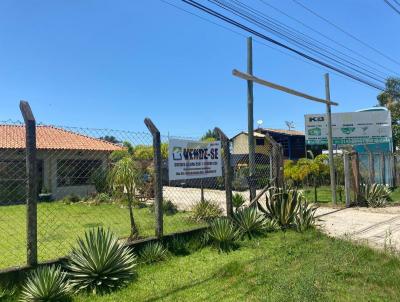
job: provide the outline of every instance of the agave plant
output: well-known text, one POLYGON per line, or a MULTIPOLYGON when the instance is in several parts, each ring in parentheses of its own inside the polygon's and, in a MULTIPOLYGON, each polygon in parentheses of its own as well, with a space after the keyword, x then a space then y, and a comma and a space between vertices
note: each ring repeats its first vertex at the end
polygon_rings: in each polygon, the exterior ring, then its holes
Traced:
POLYGON ((77 242, 77 246, 73 247, 66 266, 69 271, 70 282, 76 291, 90 291, 95 294, 108 292, 124 285, 133 277, 136 263, 136 258, 134 254, 130 252, 129 248, 125 247, 111 231, 98 228, 87 231, 84 238, 78 238, 77 242))
POLYGON ((236 228, 232 221, 227 218, 222 217, 216 219, 211 223, 206 235, 211 242, 219 251, 223 251, 228 252, 233 249, 236 245, 236 241, 237 241, 240 235, 239 231, 236 228))
POLYGON ((266 231, 266 221, 265 216, 261 213, 255 208, 251 207, 252 208, 246 208, 238 211, 233 215, 233 220, 239 231, 242 236, 246 236, 250 239, 256 235, 260 234, 266 231))
POLYGON ((294 226, 295 222, 295 218, 297 214, 299 205, 304 199, 302 192, 296 189, 286 188, 280 188, 272 187, 267 190, 266 195, 266 200, 265 205, 259 204, 260 210, 264 212, 267 218, 272 220, 276 222, 281 228, 285 229, 294 226))
POLYGON ((317 207, 306 202, 300 202, 299 205, 297 214, 295 217, 295 223, 297 231, 302 232, 306 230, 315 226, 317 219, 315 216, 315 213, 317 209, 317 207))
POLYGON ((22 288, 21 295, 21 301, 31 302, 36 301, 46 301, 50 302, 57 301, 62 301, 66 299, 69 294, 71 289, 66 277, 66 273, 61 271, 60 266, 56 266, 52 266, 44 267, 40 267, 33 271, 29 274, 25 283, 22 288))
POLYGON ((243 206, 246 200, 245 199, 243 195, 239 193, 234 193, 232 197, 232 204, 233 206, 236 210, 237 211, 243 206))
POLYGON ((360 194, 363 200, 367 205, 369 207, 382 207, 386 205, 386 204, 390 199, 390 193, 391 193, 390 189, 386 186, 382 184, 379 184, 375 183, 370 185, 369 184, 365 184, 361 186, 360 187, 360 194))
POLYGON ((164 260, 167 258, 167 250, 161 243, 157 242, 151 242, 146 245, 139 253, 139 255, 143 262, 148 264, 153 263, 164 260))
POLYGON ((204 200, 197 203, 193 206, 191 210, 192 212, 191 218, 198 222, 203 221, 210 221, 222 215, 222 210, 219 205, 215 202, 207 200, 204 200))

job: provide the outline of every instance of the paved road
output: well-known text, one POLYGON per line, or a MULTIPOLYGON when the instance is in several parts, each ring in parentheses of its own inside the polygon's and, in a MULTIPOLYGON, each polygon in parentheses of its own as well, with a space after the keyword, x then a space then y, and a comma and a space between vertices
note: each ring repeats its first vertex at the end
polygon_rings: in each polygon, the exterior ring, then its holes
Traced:
MULTIPOLYGON (((331 236, 340 237, 364 242, 373 247, 383 249, 385 244, 395 248, 400 252, 400 207, 390 207, 379 209, 358 208, 340 209, 341 210, 324 207, 320 207, 316 212, 320 219, 319 226, 324 232, 331 236)), ((194 204, 200 200, 200 189, 190 188, 164 187, 163 193, 165 198, 170 200, 177 205, 180 210, 189 210, 194 204)), ((204 192, 205 199, 212 200, 220 204, 221 208, 225 210, 225 191, 205 189, 204 192)), ((249 192, 240 192, 248 200, 249 192)))

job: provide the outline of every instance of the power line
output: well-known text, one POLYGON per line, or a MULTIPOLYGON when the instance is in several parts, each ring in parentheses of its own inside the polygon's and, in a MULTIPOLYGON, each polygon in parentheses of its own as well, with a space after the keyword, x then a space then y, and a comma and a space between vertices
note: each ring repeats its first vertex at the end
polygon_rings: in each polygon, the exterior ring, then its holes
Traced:
POLYGON ((379 90, 384 90, 384 88, 374 83, 367 80, 363 79, 358 76, 354 75, 331 64, 322 61, 304 53, 282 43, 267 36, 236 21, 213 10, 192 0, 182 0, 183 2, 203 11, 224 21, 233 25, 254 35, 269 42, 279 46, 294 53, 318 64, 328 68, 344 75, 348 77, 356 80, 379 90))
MULTIPOLYGON (((396 12, 399 14, 400 14, 400 9, 397 8, 391 3, 387 0, 384 0, 386 4, 390 7, 396 12)), ((396 2, 399 6, 400 5, 399 2, 395 1, 395 4, 396 2)))
MULTIPOLYGON (((316 33, 326 39, 347 50, 368 61, 369 62, 373 63, 374 65, 378 66, 387 71, 400 76, 400 74, 393 70, 365 56, 361 53, 355 50, 348 47, 344 44, 333 39, 327 35, 317 30, 298 19, 288 14, 282 10, 276 7, 264 0, 259 0, 261 3, 284 15, 290 19, 300 24, 306 28, 316 33)), ((370 68, 374 69, 375 71, 382 72, 377 69, 371 66, 370 68)), ((354 58, 355 61, 362 62, 358 60, 354 58)), ((398 0, 393 0, 396 1, 398 0)))
POLYGON ((337 29, 348 36, 370 49, 396 64, 400 65, 400 62, 388 56, 374 47, 366 43, 352 34, 348 32, 319 14, 307 7, 303 4, 296 0, 292 0, 292 1, 306 10, 315 16, 319 18, 337 29))
MULTIPOLYGON (((298 31, 294 31, 289 27, 285 25, 281 26, 279 21, 270 21, 266 15, 267 19, 263 17, 264 15, 243 4, 240 1, 232 0, 248 10, 249 10, 254 12, 262 17, 261 21, 258 17, 250 13, 250 14, 243 10, 233 6, 224 1, 214 0, 209 0, 209 2, 213 2, 220 7, 227 10, 257 26, 262 28, 278 36, 287 42, 296 44, 296 45, 304 50, 313 52, 317 56, 334 62, 346 68, 356 72, 383 84, 386 78, 385 78, 350 61, 333 53, 325 48, 321 47, 313 42, 298 37, 297 33, 304 36, 308 39, 309 37, 298 31), (266 20, 267 24, 262 20, 266 20)), ((318 44, 320 42, 314 39, 318 44)))
MULTIPOLYGON (((282 50, 283 49, 273 47, 264 42, 256 37, 252 39, 257 43, 274 51, 284 55, 298 61, 300 61, 314 68, 323 70, 326 72, 330 71, 327 67, 319 65, 320 64, 308 60, 300 56, 293 55, 282 50)), ((239 36, 247 38, 247 35, 234 30, 228 27, 201 16, 197 14, 169 2, 165 0, 158 0, 183 12, 187 13, 209 23, 215 25, 239 36)), ((360 85, 365 83, 362 83, 357 80, 348 77, 331 69, 332 73, 342 78, 360 85)), ((370 87, 375 88, 376 87, 370 87)))

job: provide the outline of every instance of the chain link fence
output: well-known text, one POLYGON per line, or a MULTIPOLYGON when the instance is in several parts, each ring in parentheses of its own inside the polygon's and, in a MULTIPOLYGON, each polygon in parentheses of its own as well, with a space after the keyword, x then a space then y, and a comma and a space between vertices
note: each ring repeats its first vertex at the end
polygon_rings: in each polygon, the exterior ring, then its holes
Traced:
MULTIPOLYGON (((77 237, 83 235, 87 229, 99 226, 109 228, 120 237, 136 239, 154 236, 156 227, 154 200, 155 198, 153 136, 148 133, 103 129, 81 128, 47 125, 36 125, 36 165, 37 213, 37 249, 39 262, 55 259, 68 254, 77 237), (131 220, 130 209, 132 209, 133 218, 131 220)), ((268 183, 282 179, 282 147, 265 135, 255 137, 256 151, 255 177, 250 178, 249 170, 248 147, 239 134, 231 140, 229 166, 225 166, 227 153, 223 149, 220 155, 223 163, 221 176, 213 177, 177 180, 170 180, 168 168, 168 143, 171 137, 161 135, 161 167, 164 215, 163 219, 164 235, 203 226, 208 222, 202 213, 205 203, 212 204, 213 209, 220 215, 226 213, 226 197, 225 176, 227 169, 231 169, 233 177, 231 183, 235 193, 240 193, 249 203, 249 186, 253 185, 260 190, 268 183)), ((27 185, 25 127, 23 123, 13 122, 0 123, 0 255, 0 269, 14 266, 18 267, 26 264, 27 242, 27 185)), ((199 138, 183 138, 187 140, 199 141, 199 138)))

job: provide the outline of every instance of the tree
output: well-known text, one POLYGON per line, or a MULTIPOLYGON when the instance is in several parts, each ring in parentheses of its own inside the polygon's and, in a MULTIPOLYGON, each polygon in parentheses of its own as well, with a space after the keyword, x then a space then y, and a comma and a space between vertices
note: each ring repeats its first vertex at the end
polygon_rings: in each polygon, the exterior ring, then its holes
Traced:
POLYGON ((400 147, 400 78, 395 78, 391 77, 386 80, 385 90, 377 96, 377 98, 379 105, 387 108, 391 113, 392 123, 393 141, 395 147, 400 147))
POLYGON ((120 142, 117 138, 111 135, 104 135, 106 136, 100 137, 100 139, 110 142, 110 143, 119 144, 120 142))
POLYGON ((210 130, 210 129, 201 137, 201 141, 213 141, 218 140, 219 137, 218 134, 215 130, 210 130))
POLYGON ((143 181, 142 172, 140 168, 130 155, 119 160, 114 166, 111 171, 110 178, 110 186, 113 190, 117 190, 123 188, 124 192, 127 196, 130 219, 130 225, 131 231, 130 238, 133 239, 138 237, 138 229, 135 222, 133 213, 133 209, 132 204, 134 200, 134 195, 136 187, 143 181))

